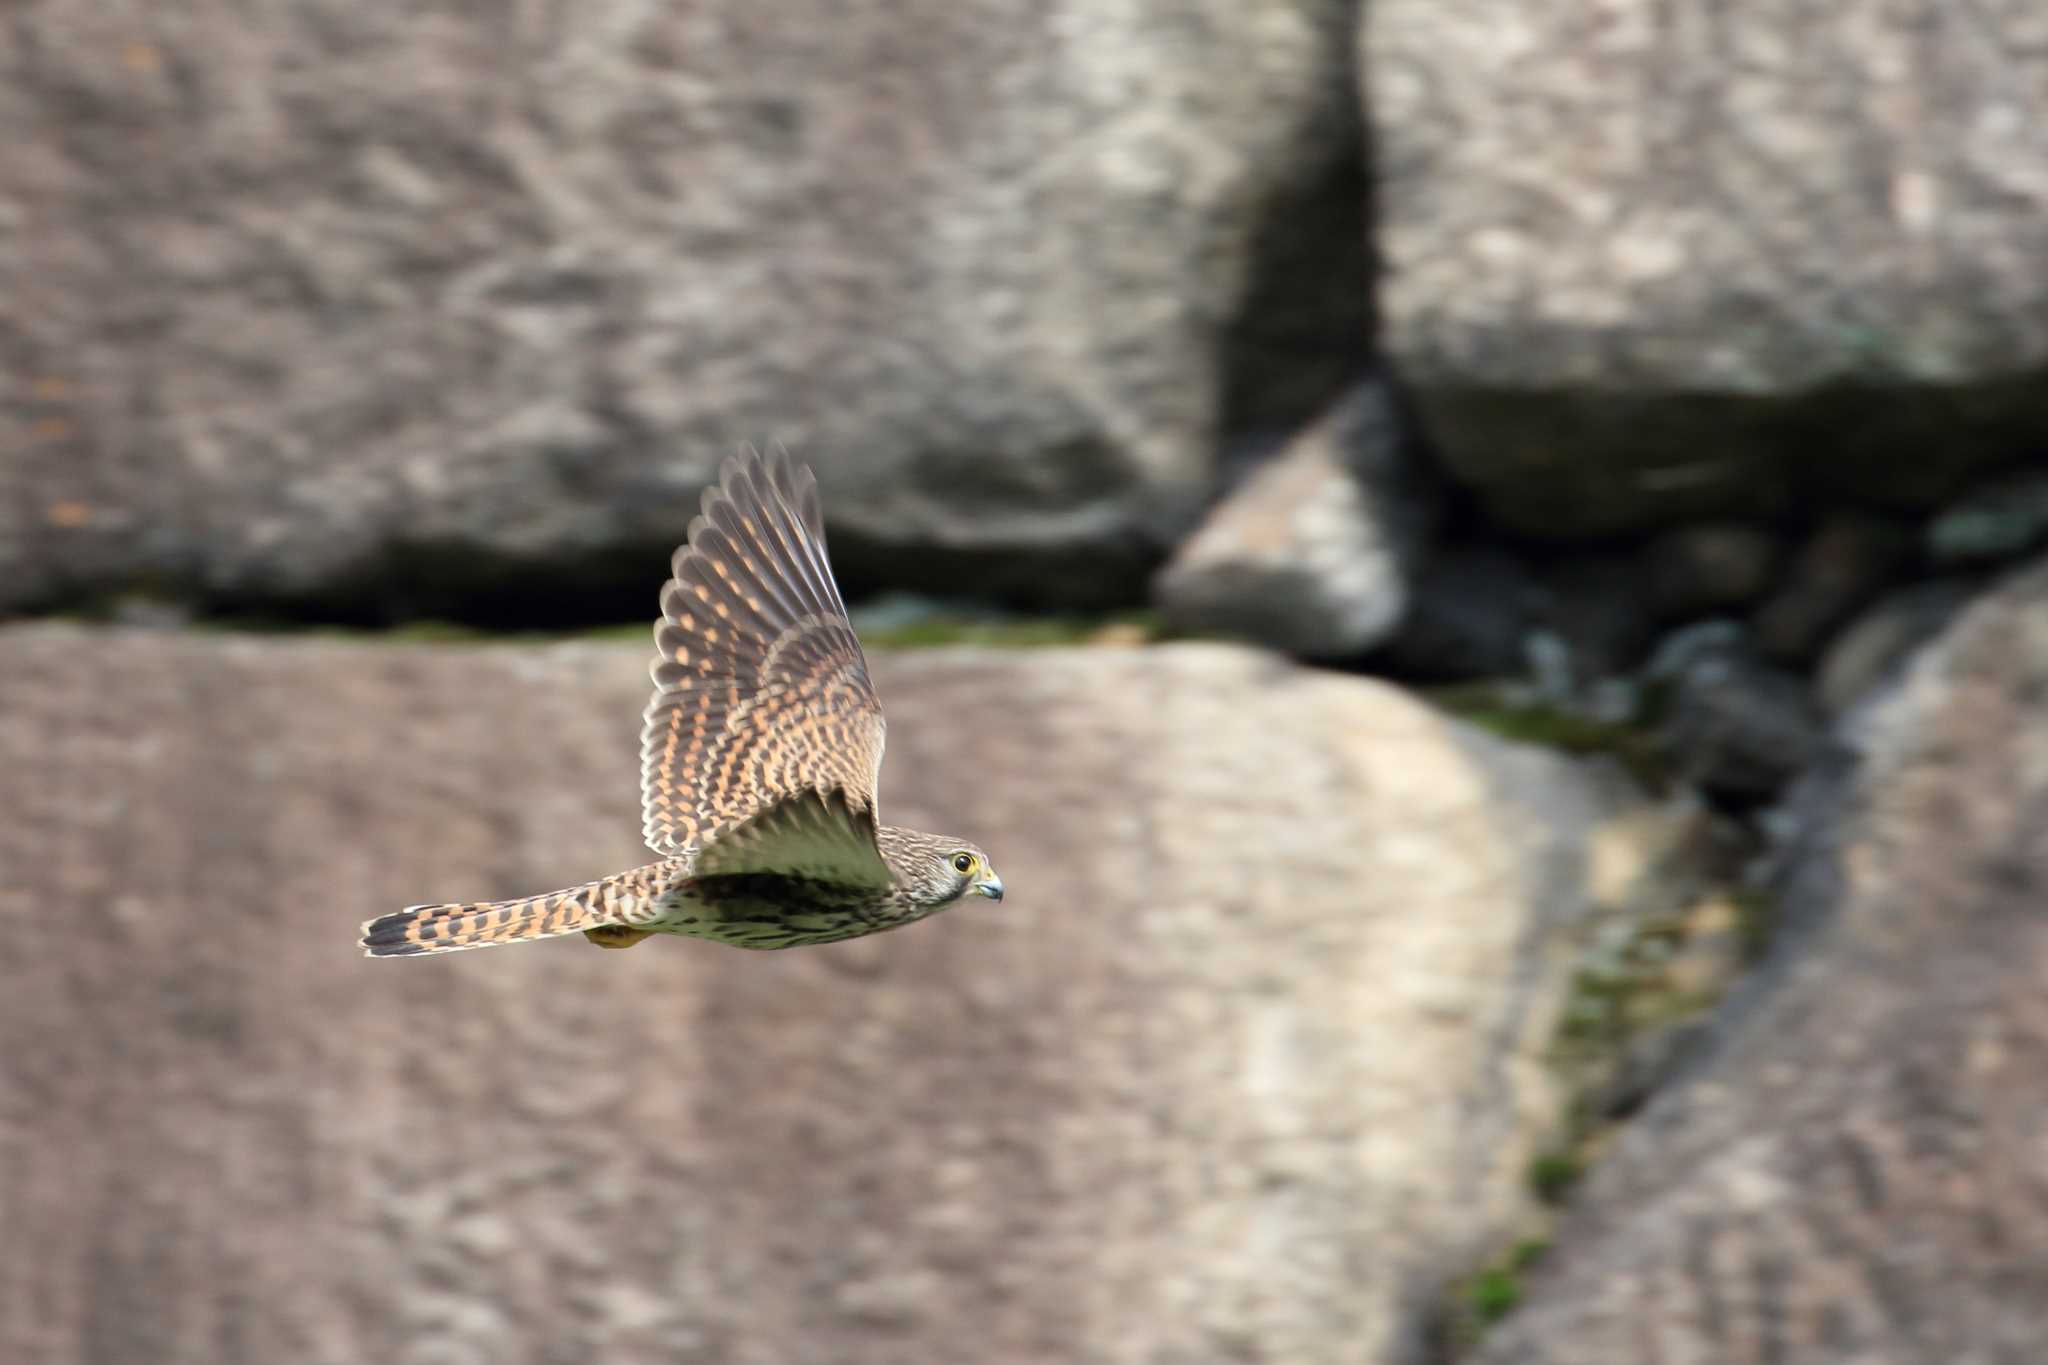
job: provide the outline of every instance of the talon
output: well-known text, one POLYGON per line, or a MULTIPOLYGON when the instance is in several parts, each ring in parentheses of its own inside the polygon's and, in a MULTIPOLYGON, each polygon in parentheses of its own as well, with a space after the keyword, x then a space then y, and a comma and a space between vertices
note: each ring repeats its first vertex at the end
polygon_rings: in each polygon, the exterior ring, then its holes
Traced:
POLYGON ((641 930, 623 925, 606 925, 582 931, 586 938, 601 948, 612 949, 624 949, 652 936, 652 931, 641 930))

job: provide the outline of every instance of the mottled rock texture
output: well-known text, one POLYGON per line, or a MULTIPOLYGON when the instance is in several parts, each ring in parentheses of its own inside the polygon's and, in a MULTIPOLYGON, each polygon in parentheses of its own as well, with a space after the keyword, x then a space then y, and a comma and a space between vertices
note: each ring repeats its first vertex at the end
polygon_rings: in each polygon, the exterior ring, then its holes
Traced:
POLYGON ((2011 558, 2030 552, 2048 540, 2048 467, 2048 458, 2037 460, 2033 469, 2013 473, 1970 489, 1933 519, 1926 532, 1928 554, 1938 563, 1949 565, 1971 565, 2011 558))
POLYGON ((1927 580, 1884 596, 1863 611, 1831 640, 1814 673, 1814 693, 1829 716, 1842 717, 1894 678, 1914 652, 1931 641, 1982 588, 1983 584, 1968 578, 1950 577, 1927 580))
POLYGON ((1728 1004, 1717 1041, 1684 1082, 1656 1097, 1599 1164, 1522 1309, 1492 1334, 1474 1358, 1483 1365, 1636 1365, 1646 1362, 1802 1365, 2007 1365, 2040 1361, 2048 1324, 2048 999, 2041 990, 2048 944, 2048 571, 2037 567, 1973 607, 1913 664, 1903 688, 1861 725, 1861 764, 1806 786, 1807 833, 1788 858, 1779 897, 1786 924, 1769 966, 1728 1004))
POLYGON ((1650 606, 1661 619, 1676 620, 1743 605, 1766 593, 1775 581, 1782 557, 1779 538, 1767 528, 1753 524, 1706 521, 1677 528, 1653 539, 1642 552, 1641 571, 1646 581, 1650 606))
POLYGON ((0 35, 0 334, 0 609, 140 583, 171 593, 487 611, 491 589, 579 598, 635 588, 678 536, 708 475, 740 442, 782 439, 818 466, 851 577, 1077 601, 1141 598, 1147 572, 1208 496, 1219 447, 1308 417, 1345 379, 1366 331, 1365 245, 1349 5, 1337 0, 1010 4, 954 0, 379 6, 336 0, 164 7, 94 0, 14 7, 0 35))
POLYGON ((1673 9, 1644 0, 1386 0, 1368 6, 1361 50, 1373 130, 1385 345, 1449 463, 1502 519, 1536 535, 1604 534, 1716 510, 1767 509, 1810 496, 1927 506, 1976 465, 2034 451, 2048 407, 2048 147, 2037 133, 2048 100, 2048 11, 2027 0, 1944 6, 1861 1, 1818 7, 1791 0, 1673 9))
POLYGON ((1378 384, 1358 387, 1258 469, 1210 512, 1155 580, 1154 595, 1170 624, 1187 631, 1220 634, 1261 643, 1302 658, 1331 659, 1357 656, 1392 635, 1409 609, 1412 577, 1434 524, 1434 490, 1420 462, 1404 441, 1391 395, 1378 384))
POLYGON ((1757 607, 1750 620, 1759 649, 1780 662, 1811 662, 1832 632, 1912 565, 1912 538, 1905 528, 1884 520, 1859 515, 1835 515, 1814 530, 1785 567, 1775 591, 1757 607))
POLYGON ((1551 605, 1527 562, 1501 546, 1464 544, 1438 547, 1427 556, 1411 586, 1411 605, 1395 637, 1374 661, 1399 676, 1435 681, 1464 678, 1516 676, 1529 667, 1528 637, 1551 605))
POLYGON ((1656 737, 1680 780, 1726 797, 1756 800, 1774 795, 1822 753, 1827 736, 1823 716, 1807 680, 1761 657, 1749 632, 1738 622, 1714 619, 1681 629, 1664 638, 1645 670, 1646 680, 1660 693, 1656 737))
POLYGON ((893 722, 883 792, 891 818, 974 837, 992 850, 1010 895, 878 938, 775 955, 678 940, 604 953, 574 939, 425 960, 366 961, 351 942, 360 917, 420 898, 496 896, 571 883, 639 860, 633 771, 644 652, 636 646, 402 646, 39 628, 0 633, 0 925, 12 945, 0 1007, 1 1359, 61 1363, 647 1362, 1415 1362, 1443 1287, 1509 1234, 1557 1103, 1544 1063, 1576 934, 1597 904, 1621 904, 1649 864, 1645 809, 1605 771, 1473 733, 1383 684, 1305 671, 1226 646, 881 656, 873 669, 893 722))

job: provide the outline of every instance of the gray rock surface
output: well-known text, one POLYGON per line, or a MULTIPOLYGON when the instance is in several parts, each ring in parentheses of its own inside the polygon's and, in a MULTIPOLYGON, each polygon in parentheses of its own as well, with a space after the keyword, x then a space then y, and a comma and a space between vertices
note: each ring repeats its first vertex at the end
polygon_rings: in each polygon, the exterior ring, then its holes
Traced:
POLYGON ((1517 676, 1529 666, 1526 645, 1544 604, 1542 591, 1527 563, 1498 545, 1464 545, 1440 546, 1426 557, 1411 588, 1411 606, 1399 630, 1374 661, 1396 675, 1431 681, 1517 676))
POLYGON ((107 5, 26 6, 0 36, 0 118, 17 153, 0 160, 0 414, 15 433, 0 469, 0 609, 134 584, 247 598, 358 597, 373 589, 424 611, 505 594, 638 592, 693 513, 698 488, 739 442, 782 439, 819 468, 848 575, 927 590, 1011 590, 1056 601, 1140 600, 1146 574, 1211 493, 1214 453, 1235 434, 1304 420, 1346 380, 1367 312, 1350 5, 1334 0, 1025 6, 934 0, 849 6, 838 0, 428 8, 306 0, 251 16, 217 5, 163 16, 107 5))
POLYGON ((1982 586, 1970 579, 1944 578, 1923 582, 1887 595, 1868 607, 1832 639, 1821 659, 1814 680, 1815 694, 1829 716, 1841 717, 1892 678, 1918 649, 1935 638, 1982 586))
POLYGON ((1819 8, 1789 0, 1673 11, 1645 0, 1520 4, 1510 0, 1382 0, 1367 7, 1360 48, 1372 122, 1385 353, 1407 381, 1447 461, 1503 519, 1538 535, 1605 534, 1725 509, 1767 510, 1797 496, 1846 494, 1913 507, 1937 501, 1976 465, 2036 448, 2048 413, 2048 155, 2036 114, 2048 96, 2048 49, 2039 6, 2020 0, 1928 9, 1860 0, 1819 8))
POLYGON ((1664 620, 1678 620, 1743 606, 1764 595, 1771 586, 1782 556, 1778 537, 1767 528, 1752 523, 1707 521, 1680 527, 1654 538, 1642 553, 1642 568, 1652 609, 1664 620))
POLYGON ((1645 669, 1646 680, 1661 693, 1656 735, 1681 780, 1724 796, 1754 799, 1774 794, 1820 755, 1827 731, 1807 680, 1760 657, 1748 632, 1738 623, 1718 619, 1689 626, 1666 637, 1645 669))
POLYGON ((1789 856, 1778 895, 1785 924, 1770 965, 1729 1003, 1712 1053, 1627 1128, 1592 1174, 1524 1304, 1473 1356, 1478 1365, 1639 1365, 1647 1361, 1791 1365, 2033 1365, 2048 1334, 2048 1148, 2048 1000, 2040 987, 2048 949, 2048 710, 2048 569, 2037 568, 1976 605, 1920 659, 1869 735, 1861 767, 1809 787, 1807 834, 1789 856))
POLYGON ((1524 1173, 1560 1103, 1541 1057, 1560 1012, 1572 941, 1658 862, 1655 814, 1605 770, 1476 734, 1392 688, 1222 646, 877 656, 873 668, 892 720, 884 794, 892 818, 977 838, 998 860, 1010 896, 889 935, 794 953, 750 954, 679 940, 602 953, 577 940, 395 963, 363 960, 350 941, 361 916, 421 898, 492 896, 567 884, 638 861, 634 722, 646 685, 640 646, 403 646, 36 627, 0 637, 0 913, 16 943, 0 1005, 1 1359, 52 1364, 740 1362, 1415 1362, 1437 1297, 1524 1213, 1524 1173))
POLYGON ((1572 676, 1581 683, 1622 673, 1642 660, 1655 638, 1655 622, 1646 577, 1636 559, 1622 554, 1574 555, 1549 567, 1543 574, 1542 615, 1546 625, 1567 648, 1572 676))
POLYGON ((1909 568, 1913 547, 1910 532, 1892 521, 1851 513, 1839 513, 1830 517, 1806 539, 1785 569, 1778 587, 1750 617, 1758 647, 1767 655, 1783 662, 1806 662, 1817 656, 1830 634, 1909 568))
POLYGON ((1411 577, 1434 519, 1433 491, 1405 442, 1388 392, 1378 383, 1361 384, 1254 472, 1213 510, 1156 577, 1153 594, 1169 623, 1184 630, 1243 638, 1306 658, 1331 659, 1357 656, 1394 633, 1409 607, 1411 577))
POLYGON ((2037 468, 2008 474, 1970 489, 1939 513, 1927 528, 1927 548, 1933 561, 1947 565, 1968 565, 2016 558, 2048 543, 2048 469, 2037 468))

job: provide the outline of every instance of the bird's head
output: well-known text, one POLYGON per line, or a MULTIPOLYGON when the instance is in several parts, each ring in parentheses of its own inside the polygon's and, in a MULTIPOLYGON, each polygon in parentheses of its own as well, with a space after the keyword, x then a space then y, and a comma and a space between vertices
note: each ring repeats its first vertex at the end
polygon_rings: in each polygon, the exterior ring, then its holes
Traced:
POLYGON ((1003 899, 1004 885, 986 854, 973 843, 947 837, 920 833, 905 838, 885 841, 884 851, 902 893, 925 914, 944 909, 964 899, 977 896, 996 901, 1003 899))

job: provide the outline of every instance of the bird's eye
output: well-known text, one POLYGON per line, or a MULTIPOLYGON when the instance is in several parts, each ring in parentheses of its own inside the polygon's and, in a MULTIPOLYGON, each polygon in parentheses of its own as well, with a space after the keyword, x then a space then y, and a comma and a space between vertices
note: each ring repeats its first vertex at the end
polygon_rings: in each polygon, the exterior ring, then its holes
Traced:
POLYGON ((969 873, 973 870, 975 863, 974 855, 964 852, 955 854, 951 860, 952 867, 959 873, 964 875, 969 873))

